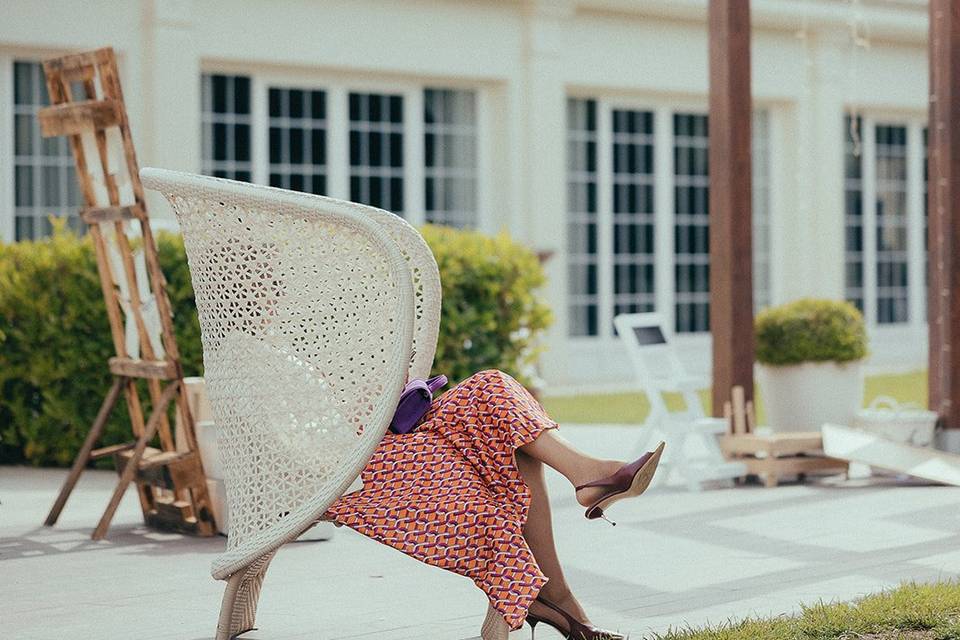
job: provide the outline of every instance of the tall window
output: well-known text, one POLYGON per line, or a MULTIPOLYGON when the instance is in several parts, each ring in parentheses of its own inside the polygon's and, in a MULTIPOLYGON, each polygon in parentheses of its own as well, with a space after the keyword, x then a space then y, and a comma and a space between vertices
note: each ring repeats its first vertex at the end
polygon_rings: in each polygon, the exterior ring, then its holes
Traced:
POLYGON ((473 91, 441 89, 426 89, 424 93, 425 215, 428 222, 459 227, 471 227, 477 224, 477 149, 476 96, 473 91))
POLYGON ((201 83, 203 166, 203 172, 212 176, 248 181, 252 180, 251 153, 251 79, 245 76, 203 75, 201 83))
POLYGON ((202 75, 202 135, 203 171, 209 174, 355 201, 387 209, 408 218, 414 225, 426 222, 471 228, 479 223, 478 99, 475 90, 435 87, 388 86, 382 91, 351 91, 348 83, 305 86, 242 75, 202 75))
POLYGON ((679 113, 673 116, 674 133, 675 285, 675 329, 679 332, 709 332, 709 189, 707 117, 703 115, 679 113))
POLYGON ((567 103, 568 125, 567 158, 568 237, 569 334, 575 336, 587 336, 598 335, 599 329, 598 248, 598 223, 597 122, 597 101, 572 99, 567 103))
POLYGON ((404 211, 404 177, 403 144, 404 129, 403 98, 399 95, 367 93, 351 93, 349 97, 350 141, 350 200, 386 209, 399 214, 404 211))
POLYGON ((876 189, 877 283, 877 322, 887 324, 908 321, 907 197, 906 126, 878 126, 876 128, 876 161, 877 183, 876 189))
POLYGON ((327 193, 326 176, 326 95, 324 91, 278 88, 271 87, 268 92, 269 118, 269 185, 277 187, 323 195, 327 193))
POLYGON ((845 257, 846 298, 863 311, 869 322, 881 325, 902 324, 923 319, 924 279, 919 275, 925 264, 925 192, 924 128, 917 123, 878 122, 868 118, 847 117, 845 121, 846 133, 845 156, 845 218, 846 234, 845 257))
POLYGON ((49 216, 66 217, 70 228, 79 231, 84 227, 77 212, 82 199, 79 193, 73 160, 66 137, 41 138, 36 113, 43 107, 50 104, 41 64, 34 62, 18 61, 13 64, 14 78, 13 115, 14 119, 14 240, 38 239, 51 233, 49 216))
POLYGON ((846 298, 862 311, 864 310, 864 250, 863 227, 863 182, 861 157, 863 145, 861 132, 862 122, 859 118, 853 120, 849 116, 846 120, 845 163, 845 276, 846 298))
POLYGON ((614 314, 653 311, 655 307, 654 208, 654 166, 653 113, 649 111, 614 110, 612 114, 613 194, 613 247, 614 314))
MULTIPOLYGON (((664 314, 678 333, 695 333, 709 331, 709 199, 708 124, 706 115, 662 108, 656 109, 629 108, 603 100, 572 98, 567 102, 568 302, 569 333, 573 336, 613 336, 612 320, 617 314, 655 311, 664 314)), ((754 222, 756 229, 754 257, 759 304, 769 301, 769 210, 768 133, 766 113, 758 110, 754 116, 754 222)))

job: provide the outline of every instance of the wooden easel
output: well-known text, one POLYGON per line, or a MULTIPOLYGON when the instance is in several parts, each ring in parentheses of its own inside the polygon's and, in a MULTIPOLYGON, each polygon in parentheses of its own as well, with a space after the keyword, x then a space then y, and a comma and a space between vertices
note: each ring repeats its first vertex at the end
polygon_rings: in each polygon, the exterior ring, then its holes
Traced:
POLYGON ((776 487, 783 476, 794 475, 802 477, 809 473, 826 472, 842 473, 847 471, 848 465, 846 461, 824 456, 821 432, 756 433, 756 418, 752 401, 746 401, 743 386, 733 386, 731 400, 724 403, 724 415, 729 423, 728 433, 720 438, 721 449, 728 458, 745 464, 748 474, 759 476, 767 487, 776 487))
POLYGON ((51 105, 38 113, 43 137, 68 135, 85 204, 82 214, 95 248, 98 270, 116 354, 107 364, 115 379, 44 524, 54 525, 82 472, 90 461, 113 455, 120 476, 113 495, 91 537, 102 540, 130 482, 135 483, 147 525, 201 535, 213 535, 216 531, 194 430, 194 423, 184 389, 182 369, 172 323, 172 316, 147 212, 113 49, 107 48, 49 60, 43 63, 51 105), (135 440, 128 443, 95 449, 108 418, 123 391, 135 440), (183 439, 178 449, 170 428, 168 408, 173 401, 179 414, 183 439), (137 381, 145 379, 152 411, 145 421, 137 381), (158 435, 160 449, 149 446, 158 435))

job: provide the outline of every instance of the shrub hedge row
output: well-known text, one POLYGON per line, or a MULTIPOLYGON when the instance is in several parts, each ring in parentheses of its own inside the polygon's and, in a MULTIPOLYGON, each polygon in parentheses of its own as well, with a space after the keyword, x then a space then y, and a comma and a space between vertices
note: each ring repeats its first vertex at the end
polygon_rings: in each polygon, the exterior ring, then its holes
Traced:
MULTIPOLYGON (((70 464, 92 422, 111 380, 105 364, 113 350, 91 243, 60 228, 53 237, 35 242, 0 244, 0 462, 64 466, 70 464)), ((535 294, 545 277, 536 256, 504 236, 490 237, 474 232, 427 226, 421 230, 438 260, 444 296, 435 370, 456 382, 483 368, 500 368, 527 382, 537 354, 537 338, 550 322, 550 312, 535 294)), ((201 346, 192 289, 181 239, 172 233, 157 234, 159 256, 174 314, 175 328, 186 375, 202 375, 201 346)), ((102 444, 120 443, 130 438, 129 420, 122 404, 113 413, 102 444)))

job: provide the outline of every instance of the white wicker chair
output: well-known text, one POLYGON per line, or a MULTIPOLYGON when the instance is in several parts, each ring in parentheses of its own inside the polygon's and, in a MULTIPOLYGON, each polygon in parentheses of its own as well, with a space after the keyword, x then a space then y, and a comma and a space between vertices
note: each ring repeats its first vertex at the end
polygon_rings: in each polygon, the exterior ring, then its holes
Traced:
MULTIPOLYGON (((227 551, 213 562, 212 576, 227 581, 217 631, 217 640, 232 638, 254 627, 257 602, 266 570, 278 548, 311 527, 360 474, 386 430, 407 375, 426 378, 431 369, 439 326, 440 280, 434 257, 418 232, 400 218, 385 211, 333 199, 159 169, 141 170, 143 185, 165 194, 181 224, 200 318, 205 372, 211 405, 218 424, 218 444, 224 468, 230 518, 227 551)), ((504 620, 490 608, 481 635, 488 640, 507 638, 504 620)))

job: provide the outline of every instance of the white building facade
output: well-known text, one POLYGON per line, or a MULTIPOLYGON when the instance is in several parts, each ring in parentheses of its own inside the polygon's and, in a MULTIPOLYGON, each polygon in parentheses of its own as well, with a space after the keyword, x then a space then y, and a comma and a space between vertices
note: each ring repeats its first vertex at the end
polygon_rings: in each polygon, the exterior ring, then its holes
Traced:
MULTIPOLYGON (((545 296, 556 313, 542 362, 542 377, 555 388, 615 387, 629 380, 631 370, 612 330, 616 313, 655 310, 664 314, 692 368, 709 367, 707 37, 705 0, 91 0, 4 0, 0 5, 0 237, 7 241, 39 237, 48 232, 47 214, 74 215, 78 196, 66 142, 40 140, 34 114, 46 98, 38 62, 48 56, 111 45, 119 55, 125 96, 141 165, 202 172, 365 202, 393 210, 415 223, 431 222, 507 232, 536 251, 551 252, 545 296)), ((927 10, 923 0, 753 0, 755 292, 758 307, 806 296, 845 298, 862 307, 870 327, 873 366, 885 369, 922 369, 926 360, 926 220, 927 10)), ((174 224, 163 202, 150 200, 154 218, 174 224)))

